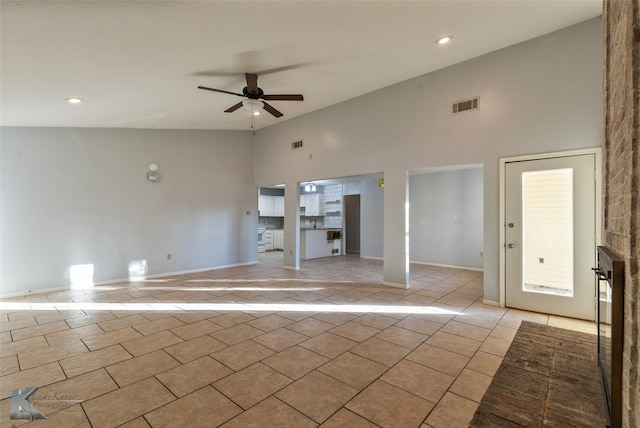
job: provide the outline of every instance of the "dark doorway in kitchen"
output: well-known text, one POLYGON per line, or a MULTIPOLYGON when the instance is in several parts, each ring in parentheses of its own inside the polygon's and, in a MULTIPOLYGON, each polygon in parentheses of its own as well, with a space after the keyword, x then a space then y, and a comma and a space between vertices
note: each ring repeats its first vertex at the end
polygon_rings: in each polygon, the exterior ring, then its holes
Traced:
POLYGON ((344 198, 345 214, 344 225, 345 253, 360 254, 360 194, 356 195, 345 195, 344 198))

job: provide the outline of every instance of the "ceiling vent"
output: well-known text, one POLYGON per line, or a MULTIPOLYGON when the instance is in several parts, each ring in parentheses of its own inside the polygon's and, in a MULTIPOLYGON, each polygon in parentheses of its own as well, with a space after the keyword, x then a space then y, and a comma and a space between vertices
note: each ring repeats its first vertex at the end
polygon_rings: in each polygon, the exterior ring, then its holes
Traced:
POLYGON ((452 105, 452 113, 454 114, 461 113, 466 111, 479 110, 479 97, 475 97, 473 98, 464 100, 456 102, 452 105))
POLYGON ((291 149, 295 149, 302 148, 303 146, 303 140, 299 140, 291 143, 291 149))

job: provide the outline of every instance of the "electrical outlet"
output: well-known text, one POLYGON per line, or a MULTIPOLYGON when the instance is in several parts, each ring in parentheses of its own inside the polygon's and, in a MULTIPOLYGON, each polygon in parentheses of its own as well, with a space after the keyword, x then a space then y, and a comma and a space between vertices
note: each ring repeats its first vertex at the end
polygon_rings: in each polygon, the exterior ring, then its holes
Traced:
POLYGON ((246 213, 247 216, 250 216, 251 215, 251 211, 247 210, 246 213))
POLYGON ((172 259, 172 255, 173 254, 169 253, 167 255, 167 260, 171 260, 172 259))
POLYGON ((479 253, 480 257, 483 257, 483 251, 482 251, 479 253))
POLYGON ((290 251, 290 255, 293 255, 293 251, 291 249, 290 251))
POLYGON ((310 152, 309 157, 310 160, 313 159, 313 154, 311 153, 310 152))

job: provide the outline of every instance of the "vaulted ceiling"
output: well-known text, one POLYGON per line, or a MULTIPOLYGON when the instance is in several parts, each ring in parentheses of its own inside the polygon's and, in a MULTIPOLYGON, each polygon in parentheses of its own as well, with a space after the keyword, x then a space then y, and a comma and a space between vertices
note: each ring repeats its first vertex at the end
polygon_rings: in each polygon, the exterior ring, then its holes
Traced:
POLYGON ((238 130, 257 129, 342 102, 342 101, 591 19, 601 14, 602 0, 498 1, 161 1, 7 1, 1 1, 0 121, 3 126, 104 127, 170 129, 219 129, 238 130), (242 93, 246 72, 258 74, 258 84, 266 94, 304 94, 304 101, 268 101, 285 115, 277 119, 267 113, 253 119, 245 108, 228 114, 223 111, 242 100, 239 96, 196 89, 199 85, 242 93), (434 42, 442 35, 454 36, 449 44, 441 46, 434 42), (74 106, 64 100, 76 96, 84 101, 74 106))

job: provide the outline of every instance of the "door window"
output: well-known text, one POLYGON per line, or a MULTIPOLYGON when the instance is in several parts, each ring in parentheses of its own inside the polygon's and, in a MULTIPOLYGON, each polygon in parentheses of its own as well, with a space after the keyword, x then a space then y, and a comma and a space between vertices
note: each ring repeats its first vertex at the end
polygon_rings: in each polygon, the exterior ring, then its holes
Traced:
POLYGON ((574 240, 573 215, 573 168, 522 172, 522 203, 523 278, 522 285, 523 291, 573 296, 573 244, 574 240))

